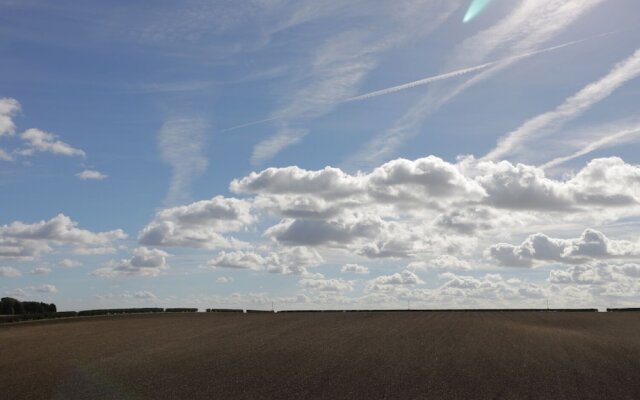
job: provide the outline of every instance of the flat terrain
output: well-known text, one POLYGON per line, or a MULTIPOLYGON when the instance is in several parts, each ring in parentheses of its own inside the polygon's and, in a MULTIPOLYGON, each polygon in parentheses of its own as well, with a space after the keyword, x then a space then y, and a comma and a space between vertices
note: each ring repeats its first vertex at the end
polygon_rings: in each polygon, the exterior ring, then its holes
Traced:
POLYGON ((4 399, 225 399, 285 398, 368 399, 392 398, 405 399, 640 399, 640 313, 602 313, 397 312, 389 313, 193 314, 157 314, 78 318, 0 325, 0 397, 4 399))

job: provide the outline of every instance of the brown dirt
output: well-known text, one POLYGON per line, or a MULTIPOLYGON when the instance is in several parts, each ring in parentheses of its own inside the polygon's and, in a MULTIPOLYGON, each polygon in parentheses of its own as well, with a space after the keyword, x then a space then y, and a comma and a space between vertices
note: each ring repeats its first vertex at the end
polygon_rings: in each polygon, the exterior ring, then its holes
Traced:
POLYGON ((378 399, 387 398, 410 399, 640 399, 640 313, 397 313, 208 314, 160 314, 81 318, 0 326, 0 397, 8 399, 239 399, 274 398, 378 399))

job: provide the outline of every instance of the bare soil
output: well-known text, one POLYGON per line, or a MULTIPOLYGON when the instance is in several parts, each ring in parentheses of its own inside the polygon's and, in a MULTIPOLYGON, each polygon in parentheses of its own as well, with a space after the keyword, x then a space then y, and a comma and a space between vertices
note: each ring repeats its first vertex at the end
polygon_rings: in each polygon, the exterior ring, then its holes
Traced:
POLYGON ((79 318, 0 325, 0 399, 423 399, 640 399, 640 313, 525 313, 379 312, 375 313, 340 313, 242 314, 238 313, 158 314, 79 318))

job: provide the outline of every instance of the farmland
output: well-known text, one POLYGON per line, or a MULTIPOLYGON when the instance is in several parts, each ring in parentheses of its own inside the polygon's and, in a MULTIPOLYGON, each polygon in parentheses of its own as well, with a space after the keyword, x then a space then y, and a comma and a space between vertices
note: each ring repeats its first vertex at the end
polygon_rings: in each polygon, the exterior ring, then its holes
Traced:
POLYGON ((361 312, 354 313, 163 313, 69 318, 49 321, 24 322, 0 326, 0 390, 3 398, 21 399, 122 398, 145 399, 174 398, 204 399, 219 398, 287 398, 368 399, 372 398, 433 399, 636 399, 640 397, 640 312, 615 313, 493 312, 361 312))

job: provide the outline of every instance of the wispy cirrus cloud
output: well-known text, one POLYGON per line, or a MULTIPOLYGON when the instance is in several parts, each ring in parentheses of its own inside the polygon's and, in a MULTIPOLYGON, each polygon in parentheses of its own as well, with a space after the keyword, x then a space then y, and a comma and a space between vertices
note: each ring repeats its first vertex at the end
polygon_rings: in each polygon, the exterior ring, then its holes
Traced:
POLYGON ((560 128, 567 122, 581 115, 592 106, 605 99, 627 82, 636 78, 640 75, 640 48, 629 57, 614 66, 604 77, 586 86, 576 94, 566 99, 562 104, 552 111, 541 114, 527 121, 514 131, 501 138, 495 148, 482 158, 496 160, 515 153, 521 150, 525 143, 531 140, 536 140, 560 128))
POLYGON ((177 204, 188 199, 189 184, 206 170, 208 162, 203 153, 206 140, 207 121, 203 118, 180 117, 170 119, 165 122, 158 133, 158 144, 162 159, 173 168, 173 174, 165 202, 169 205, 177 204))
POLYGON ((512 12, 496 24, 466 40, 454 50, 447 70, 453 70, 470 65, 480 65, 487 62, 490 56, 497 57, 499 53, 505 60, 489 67, 470 79, 453 87, 448 86, 433 89, 428 92, 396 121, 393 126, 366 143, 363 148, 348 160, 348 164, 361 165, 370 165, 378 163, 391 155, 409 139, 418 134, 425 118, 471 87, 491 77, 501 70, 520 60, 516 56, 523 53, 532 52, 603 1, 599 0, 524 0, 512 12))
POLYGON ((465 75, 474 72, 480 71, 496 65, 527 58, 536 55, 557 50, 584 42, 589 39, 582 39, 564 43, 559 45, 515 55, 507 58, 453 71, 424 78, 403 84, 363 94, 346 99, 344 102, 360 101, 401 91, 424 85, 465 75))
POLYGON ((372 9, 371 13, 378 13, 390 16, 388 24, 371 29, 357 29, 339 32, 314 49, 307 68, 303 69, 298 80, 305 83, 293 86, 287 101, 266 119, 237 126, 248 126, 258 123, 277 119, 277 133, 255 145, 251 163, 260 164, 287 147, 299 142, 309 131, 299 125, 308 120, 326 114, 345 99, 355 97, 358 86, 377 65, 378 57, 384 52, 395 46, 429 33, 434 30, 452 14, 460 4, 456 2, 428 3, 406 0, 399 5, 394 4, 394 10, 401 8, 403 12, 390 13, 387 6, 379 6, 372 9), (421 23, 415 23, 419 18, 421 23))
POLYGON ((577 150, 567 155, 557 157, 539 166, 539 168, 544 169, 552 168, 574 159, 591 153, 600 149, 609 148, 636 140, 640 137, 640 123, 637 122, 623 128, 617 127, 610 129, 595 128, 598 130, 598 138, 591 140, 584 144, 577 150))

